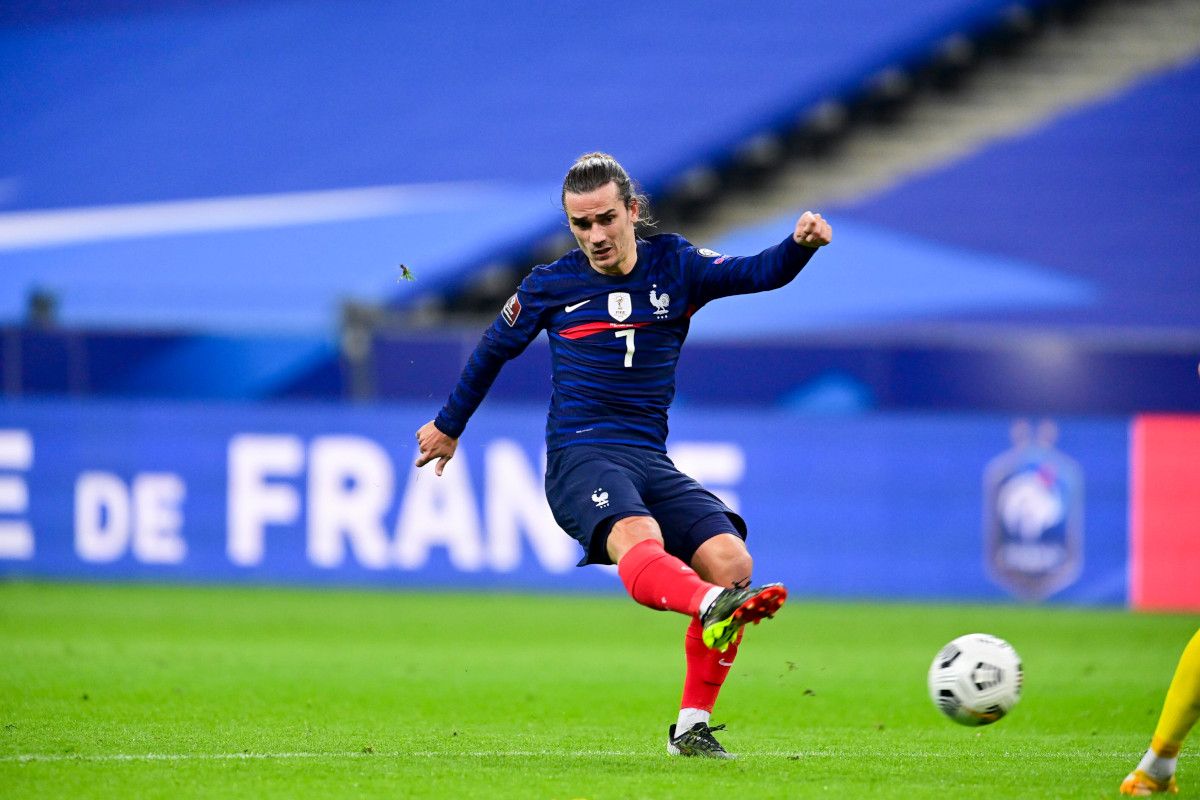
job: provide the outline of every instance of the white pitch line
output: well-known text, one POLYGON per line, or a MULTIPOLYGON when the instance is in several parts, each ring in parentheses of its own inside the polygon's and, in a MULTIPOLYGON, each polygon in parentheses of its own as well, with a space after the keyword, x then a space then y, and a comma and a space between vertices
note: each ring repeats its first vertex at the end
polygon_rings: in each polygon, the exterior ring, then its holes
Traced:
MULTIPOLYGON (((255 752, 219 753, 73 754, 20 754, 0 756, 0 763, 79 762, 116 762, 278 760, 337 758, 372 758, 393 759, 416 758, 449 758, 460 757, 493 759, 502 758, 541 758, 551 756, 568 756, 574 758, 664 758, 666 753, 658 751, 616 751, 596 750, 574 751, 542 750, 447 750, 441 751, 383 752, 296 752, 262 753, 255 752)), ((798 760, 809 758, 841 758, 850 754, 846 751, 823 750, 819 751, 769 751, 742 753, 741 758, 769 757, 774 758, 785 757, 798 760)), ((1083 757, 1130 758, 1131 752, 1109 753, 1097 753, 1089 751, 1063 751, 1052 753, 1039 753, 1037 758, 1045 760, 1078 759, 1083 757)), ((909 752, 901 755, 911 758, 960 758, 963 752, 909 752)))
POLYGON ((213 231, 277 227, 394 215, 412 211, 426 211, 463 206, 464 198, 498 190, 497 186, 480 182, 447 182, 441 183, 391 185, 319 191, 253 195, 34 211, 22 211, 0 214, 0 252, 106 240, 160 236, 213 231))
POLYGON ((567 755, 573 757, 644 757, 658 753, 615 751, 593 751, 571 752, 545 750, 529 751, 432 751, 396 752, 365 752, 359 751, 343 752, 221 753, 174 754, 168 753, 124 754, 23 754, 0 756, 0 762, 105 762, 247 760, 345 758, 441 758, 459 756, 482 758, 521 757, 544 757, 554 755, 567 755))
POLYGON ((64 762, 68 761, 97 762, 172 761, 211 760, 299 759, 329 757, 343 758, 364 757, 378 755, 385 757, 397 755, 393 753, 384 754, 357 752, 335 753, 318 753, 284 752, 282 753, 205 753, 183 754, 159 753, 133 754, 24 754, 0 757, 0 761, 25 763, 32 762, 64 762))

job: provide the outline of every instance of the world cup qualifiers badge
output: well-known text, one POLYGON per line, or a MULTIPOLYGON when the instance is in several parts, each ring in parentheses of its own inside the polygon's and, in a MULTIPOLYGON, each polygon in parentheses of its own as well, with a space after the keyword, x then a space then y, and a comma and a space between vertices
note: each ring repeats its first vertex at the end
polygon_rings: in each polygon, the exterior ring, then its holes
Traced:
POLYGON ((632 306, 630 294, 626 292, 616 292, 608 294, 608 310, 611 317, 618 322, 622 322, 630 316, 632 311, 632 306))
POLYGON ((990 460, 984 471, 984 507, 985 564, 992 579, 1018 597, 1034 601, 1041 600, 1072 584, 1079 576, 1083 563, 1083 475, 1079 464, 1053 447, 1058 433, 1053 423, 1043 422, 1035 430, 1028 421, 1018 421, 1012 428, 1013 448, 990 460))

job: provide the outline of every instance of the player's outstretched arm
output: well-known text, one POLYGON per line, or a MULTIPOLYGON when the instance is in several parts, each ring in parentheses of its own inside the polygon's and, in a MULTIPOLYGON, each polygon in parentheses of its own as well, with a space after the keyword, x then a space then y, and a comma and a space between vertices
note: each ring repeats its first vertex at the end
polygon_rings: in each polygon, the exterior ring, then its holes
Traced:
POLYGON ((436 459, 435 474, 440 477, 445 466, 455 453, 458 440, 450 437, 439 430, 432 420, 421 427, 416 433, 419 450, 419 456, 415 463, 416 468, 422 467, 436 459))
POLYGON ((800 245, 812 248, 828 245, 832 239, 832 229, 828 222, 824 220, 820 214, 807 211, 798 218, 792 238, 800 245))
POLYGON ((807 210, 798 219, 792 232, 778 244, 752 256, 732 257, 690 247, 684 251, 694 288, 692 297, 697 308, 720 297, 773 290, 785 286, 795 278, 815 254, 816 250, 831 243, 832 237, 832 226, 819 214, 807 210))

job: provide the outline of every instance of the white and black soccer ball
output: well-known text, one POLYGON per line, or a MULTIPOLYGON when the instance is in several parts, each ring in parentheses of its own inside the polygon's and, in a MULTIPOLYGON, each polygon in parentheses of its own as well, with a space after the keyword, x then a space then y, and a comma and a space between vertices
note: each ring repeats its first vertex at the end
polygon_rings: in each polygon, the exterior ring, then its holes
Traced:
POLYGON ((1006 715, 1019 700, 1022 684, 1022 664, 1017 652, 1007 641, 988 634, 972 633, 955 638, 941 649, 933 660, 928 673, 928 686, 931 699, 937 708, 950 719, 967 726, 979 726, 994 723, 1006 715))

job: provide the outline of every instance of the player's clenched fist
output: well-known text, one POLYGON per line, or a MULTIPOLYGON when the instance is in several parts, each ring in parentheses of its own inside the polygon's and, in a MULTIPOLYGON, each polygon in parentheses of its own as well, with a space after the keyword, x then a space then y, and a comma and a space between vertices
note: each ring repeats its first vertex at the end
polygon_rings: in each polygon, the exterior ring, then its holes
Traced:
POLYGON ((801 245, 814 248, 830 244, 832 237, 832 229, 828 222, 823 219, 821 215, 806 211, 798 220, 793 235, 794 240, 801 245))
POLYGON ((436 475, 441 476, 445 466, 455 453, 458 441, 442 433, 431 420, 417 431, 416 436, 420 454, 415 463, 416 467, 422 467, 431 461, 438 459, 435 469, 436 475))

